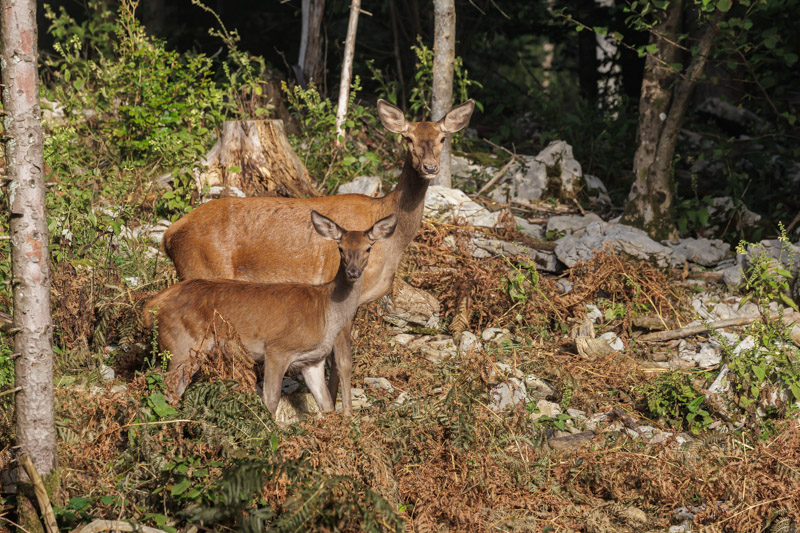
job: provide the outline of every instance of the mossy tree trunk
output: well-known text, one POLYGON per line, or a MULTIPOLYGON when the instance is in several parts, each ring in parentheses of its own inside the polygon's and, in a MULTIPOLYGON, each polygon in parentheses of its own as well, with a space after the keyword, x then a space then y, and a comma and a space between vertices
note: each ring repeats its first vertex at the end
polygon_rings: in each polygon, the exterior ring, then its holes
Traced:
MULTIPOLYGON (((2 81, 2 99, 5 112, 4 122, 10 220, 13 303, 13 324, 15 363, 16 407, 16 439, 19 457, 27 455, 44 479, 56 479, 57 452, 54 413, 52 330, 50 299, 51 268, 48 246, 49 242, 45 206, 45 188, 41 118, 37 64, 36 0, 1 0, 0 5, 0 34, 2 38, 2 51, 0 55, 0 77, 2 81)), ((30 481, 23 469, 19 469, 21 519, 27 530, 43 530, 33 511, 34 505, 27 497, 26 484, 30 481)))
POLYGON ((673 239, 677 237, 674 212, 673 163, 678 134, 686 113, 692 92, 703 73, 718 27, 725 14, 717 10, 709 19, 693 48, 695 52, 684 74, 678 77, 671 65, 679 62, 678 42, 684 6, 681 0, 669 4, 664 20, 651 33, 651 44, 656 44, 657 51, 647 57, 641 91, 636 151, 633 165, 634 181, 626 205, 622 222, 644 229, 655 240, 673 239))

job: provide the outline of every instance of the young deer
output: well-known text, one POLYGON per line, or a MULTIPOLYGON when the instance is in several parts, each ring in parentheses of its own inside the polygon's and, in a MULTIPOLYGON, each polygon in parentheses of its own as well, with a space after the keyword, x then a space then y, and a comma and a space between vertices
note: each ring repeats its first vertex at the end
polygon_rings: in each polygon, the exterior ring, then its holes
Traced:
POLYGON ((339 266, 334 280, 321 285, 285 284, 269 284, 231 280, 187 280, 168 288, 148 302, 145 308, 146 321, 151 323, 154 309, 158 325, 160 350, 172 353, 168 371, 178 376, 174 393, 181 397, 189 383, 192 350, 211 351, 214 340, 207 335, 210 327, 227 323, 234 327, 243 344, 256 361, 264 361, 263 400, 274 415, 280 396, 282 378, 287 371, 301 371, 310 390, 322 411, 331 411, 335 409, 324 379, 324 362, 341 330, 353 320, 359 303, 364 277, 372 245, 391 237, 397 225, 397 216, 392 214, 378 221, 368 231, 347 231, 328 218, 312 210, 310 215, 314 231, 324 239, 337 242, 339 251, 339 266))
MULTIPOLYGON (((398 214, 397 229, 392 237, 376 245, 366 269, 359 304, 373 301, 390 292, 395 274, 405 249, 421 225, 425 196, 430 182, 438 173, 441 152, 446 136, 467 126, 474 108, 471 100, 454 108, 439 122, 413 122, 406 120, 401 109, 379 99, 378 114, 387 129, 403 136, 407 146, 405 164, 394 190, 380 199, 354 194, 302 199, 259 197, 218 199, 202 205, 173 224, 164 235, 165 251, 174 263, 180 279, 232 279, 270 283, 285 282, 318 284, 333 278, 338 264, 338 257, 307 223, 311 210, 315 210, 349 228, 364 229, 391 213, 398 214)), ((351 411, 351 374, 350 323, 336 340, 329 389, 334 403, 341 375, 344 413, 351 411)))

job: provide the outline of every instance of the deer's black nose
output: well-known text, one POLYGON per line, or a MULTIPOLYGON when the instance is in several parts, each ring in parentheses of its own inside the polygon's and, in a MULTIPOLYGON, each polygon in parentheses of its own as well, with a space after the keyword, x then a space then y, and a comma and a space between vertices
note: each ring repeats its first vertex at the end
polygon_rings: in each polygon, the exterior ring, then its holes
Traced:
POLYGON ((425 172, 429 174, 433 174, 438 172, 438 165, 430 165, 424 164, 422 165, 424 172, 425 172))
POLYGON ((360 277, 362 272, 359 268, 351 266, 349 266, 346 270, 345 272, 347 277, 350 281, 354 281, 360 277))

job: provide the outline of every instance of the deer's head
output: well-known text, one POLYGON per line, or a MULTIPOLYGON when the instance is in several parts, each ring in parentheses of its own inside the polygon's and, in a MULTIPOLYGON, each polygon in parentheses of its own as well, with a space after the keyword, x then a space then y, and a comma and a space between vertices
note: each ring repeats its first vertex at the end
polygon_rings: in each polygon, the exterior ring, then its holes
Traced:
POLYGON ((466 127, 474 109, 474 101, 470 100, 452 109, 439 122, 411 122, 406 119, 402 110, 381 99, 377 103, 378 114, 384 126, 390 131, 401 134, 407 145, 413 167, 421 177, 427 180, 432 180, 437 176, 440 166, 440 157, 447 135, 458 131, 466 127))
POLYGON ((397 223, 397 214, 392 214, 378 221, 368 231, 349 231, 342 228, 333 221, 317 212, 312 210, 311 215, 312 224, 319 235, 326 239, 334 241, 338 244, 341 258, 341 265, 349 281, 355 281, 361 276, 367 265, 372 245, 376 242, 390 237, 394 233, 397 223))

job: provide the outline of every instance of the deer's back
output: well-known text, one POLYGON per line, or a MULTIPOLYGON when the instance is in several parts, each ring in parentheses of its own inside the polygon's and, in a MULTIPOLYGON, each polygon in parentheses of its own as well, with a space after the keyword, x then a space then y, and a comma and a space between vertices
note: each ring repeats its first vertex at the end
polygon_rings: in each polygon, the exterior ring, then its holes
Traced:
MULTIPOLYGON (((258 197, 217 199, 204 204, 180 219, 167 230, 164 240, 166 252, 175 264, 180 279, 216 279, 221 278, 271 283, 296 283, 321 284, 333 279, 339 266, 339 255, 336 244, 322 238, 314 230, 310 220, 310 211, 315 210, 350 230, 367 230, 379 219, 392 213, 390 202, 361 195, 341 195, 337 196, 303 199, 273 198, 258 197)), ((383 243, 375 243, 365 275, 365 289, 381 269, 383 243)))
MULTIPOLYGON (((325 326, 325 305, 330 297, 329 290, 324 287, 293 284, 272 285, 222 280, 189 280, 174 285, 153 298, 146 306, 146 313, 151 317, 154 313, 158 326, 159 334, 167 346, 171 343, 187 343, 190 339, 194 345, 201 339, 211 340, 214 333, 227 336, 234 331, 250 350, 256 345, 263 345, 279 353, 286 353, 310 350, 321 340, 325 326)), ((200 346, 180 346, 184 350, 200 346)))

